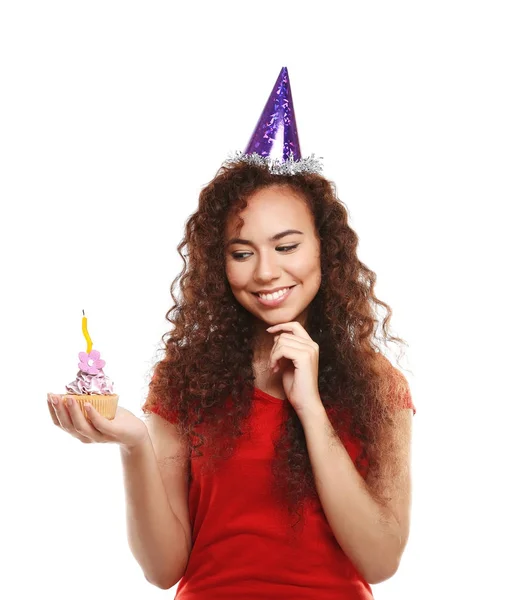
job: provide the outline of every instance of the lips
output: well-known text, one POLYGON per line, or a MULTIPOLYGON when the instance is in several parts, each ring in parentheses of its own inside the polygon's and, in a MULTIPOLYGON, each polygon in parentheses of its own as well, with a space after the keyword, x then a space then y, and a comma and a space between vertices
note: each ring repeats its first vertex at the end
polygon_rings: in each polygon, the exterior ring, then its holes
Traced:
POLYGON ((292 291, 295 286, 289 286, 285 294, 280 297, 273 299, 264 299, 260 297, 257 293, 252 293, 262 305, 267 306, 277 306, 283 302, 291 295, 292 291))
POLYGON ((269 291, 265 291, 255 292, 256 295, 263 294, 265 295, 270 294, 274 294, 282 290, 286 290, 292 288, 290 287, 294 287, 294 285, 292 286, 282 286, 273 290, 269 291))
POLYGON ((295 287, 296 283, 295 285, 289 286, 285 286, 278 288, 271 292, 251 292, 255 295, 258 296, 262 293, 265 295, 269 294, 273 294, 277 293, 282 290, 286 290, 295 287))

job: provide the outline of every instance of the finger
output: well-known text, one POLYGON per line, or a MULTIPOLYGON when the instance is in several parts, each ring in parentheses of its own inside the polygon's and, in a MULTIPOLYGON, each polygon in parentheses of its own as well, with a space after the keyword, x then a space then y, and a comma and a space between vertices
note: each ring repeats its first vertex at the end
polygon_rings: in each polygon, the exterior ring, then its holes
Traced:
MULTIPOLYGON (((271 350, 270 351, 270 355, 268 358, 268 363, 272 369, 273 358, 274 353, 282 346, 278 343, 279 339, 281 336, 280 335, 276 335, 274 339, 274 343, 271 350)), ((277 370, 276 368, 275 373, 277 370)))
POLYGON ((51 397, 54 413, 59 423, 60 427, 66 431, 70 429, 71 425, 69 416, 66 411, 63 402, 63 396, 59 394, 53 394, 51 397))
POLYGON ((313 347, 315 343, 309 338, 304 339, 304 338, 295 335, 293 334, 283 333, 278 336, 284 343, 288 342, 288 345, 292 345, 296 348, 298 344, 301 346, 309 347, 313 347))
POLYGON ((50 415, 53 422, 56 426, 60 427, 60 423, 56 414, 52 400, 52 395, 48 393, 47 398, 48 410, 49 408, 50 415))
POLYGON ((60 428, 78 439, 84 443, 90 443, 91 439, 78 433, 75 429, 67 409, 64 403, 64 396, 55 394, 52 398, 55 414, 60 424, 60 428))
POLYGON ((273 369, 279 359, 285 358, 291 361, 295 361, 302 357, 302 350, 298 348, 287 345, 282 345, 277 348, 273 353, 270 360, 270 367, 273 369))
POLYGON ((95 428, 91 422, 86 419, 78 402, 70 396, 66 396, 65 399, 66 405, 74 430, 80 435, 90 439, 96 442, 105 442, 104 437, 102 433, 95 428))
POLYGON ((111 421, 102 416, 94 407, 90 404, 85 403, 85 410, 87 414, 87 418, 90 422, 92 427, 105 439, 109 439, 110 437, 111 421))
POLYGON ((276 331, 288 331, 305 339, 312 340, 312 339, 304 327, 298 322, 289 322, 275 325, 268 328, 267 331, 272 333, 276 331))
MULTIPOLYGON (((288 337, 280 339, 278 343, 273 346, 270 354, 269 361, 270 366, 273 368, 274 363, 281 357, 280 353, 280 349, 285 348, 287 349, 292 348, 298 350, 303 350, 308 351, 310 344, 296 340, 293 336, 288 336, 288 337)), ((283 353, 282 357, 283 356, 289 359, 290 357, 287 353, 283 353)))

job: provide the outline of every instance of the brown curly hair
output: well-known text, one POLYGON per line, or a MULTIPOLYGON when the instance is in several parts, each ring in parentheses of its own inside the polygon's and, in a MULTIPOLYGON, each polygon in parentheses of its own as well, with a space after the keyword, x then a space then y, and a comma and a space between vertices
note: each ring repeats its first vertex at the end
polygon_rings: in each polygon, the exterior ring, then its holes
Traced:
MULTIPOLYGON (((270 186, 286 186, 304 199, 313 215, 315 228, 321 243, 321 287, 309 307, 306 330, 320 348, 318 383, 321 399, 337 435, 346 430, 360 442, 363 450, 356 462, 367 461, 372 491, 381 503, 387 501, 376 487, 380 472, 398 471, 393 413, 395 407, 409 393, 406 378, 380 353, 379 342, 406 342, 388 333, 392 312, 389 306, 377 298, 374 292, 376 276, 357 256, 358 237, 348 224, 348 208, 338 199, 333 182, 317 174, 274 175, 264 166, 256 166, 240 161, 230 161, 222 165, 214 179, 200 192, 198 209, 187 219, 184 238, 177 247, 185 265, 171 285, 172 307, 165 316, 173 328, 163 336, 164 356, 155 366, 148 397, 143 410, 147 414, 155 404, 176 415, 179 432, 189 441, 190 456, 203 456, 201 447, 209 445, 205 467, 213 471, 216 461, 230 458, 250 411, 255 378, 253 371, 254 316, 235 300, 226 276, 224 232, 228 218, 241 212, 254 192, 270 186), (385 309, 386 315, 380 329, 375 307, 385 309), (179 281, 181 294, 175 298, 175 287, 179 281)), ((301 515, 304 498, 317 495, 302 425, 293 408, 287 405, 287 417, 275 448, 274 486, 290 513, 301 515)))

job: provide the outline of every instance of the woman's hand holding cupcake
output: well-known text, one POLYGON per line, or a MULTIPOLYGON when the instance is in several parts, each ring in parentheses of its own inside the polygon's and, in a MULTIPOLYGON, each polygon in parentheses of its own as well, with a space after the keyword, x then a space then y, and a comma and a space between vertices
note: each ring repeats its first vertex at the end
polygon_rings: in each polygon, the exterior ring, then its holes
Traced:
POLYGON ((148 429, 143 421, 127 410, 118 406, 114 419, 105 418, 92 406, 85 405, 86 417, 77 403, 69 395, 53 394, 48 394, 48 403, 54 423, 59 427, 84 443, 116 443, 127 449, 132 449, 142 444, 149 439, 148 429))
POLYGON ((79 352, 78 371, 76 378, 66 386, 67 394, 47 394, 48 405, 54 424, 84 443, 116 443, 123 447, 130 449, 144 443, 149 437, 148 430, 144 422, 129 411, 118 406, 118 395, 114 393, 112 380, 103 372, 105 363, 98 350, 92 349, 93 343, 88 333, 86 317, 83 310, 82 328, 87 344, 87 352, 79 352))

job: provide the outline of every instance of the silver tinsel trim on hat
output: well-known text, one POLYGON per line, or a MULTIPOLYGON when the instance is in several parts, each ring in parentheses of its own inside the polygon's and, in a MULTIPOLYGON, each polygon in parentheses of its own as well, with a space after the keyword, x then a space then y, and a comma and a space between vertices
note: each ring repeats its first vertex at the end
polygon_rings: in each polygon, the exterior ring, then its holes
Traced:
POLYGON ((267 166, 269 170, 272 174, 285 175, 293 175, 303 173, 315 173, 320 174, 323 168, 321 162, 322 158, 318 158, 313 155, 295 161, 291 151, 289 158, 285 161, 268 157, 264 157, 256 153, 246 154, 240 151, 236 151, 229 156, 225 163, 230 163, 240 161, 257 166, 267 166))

